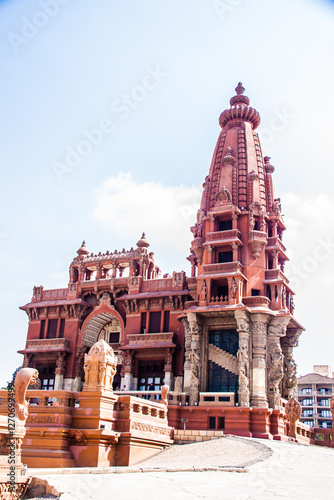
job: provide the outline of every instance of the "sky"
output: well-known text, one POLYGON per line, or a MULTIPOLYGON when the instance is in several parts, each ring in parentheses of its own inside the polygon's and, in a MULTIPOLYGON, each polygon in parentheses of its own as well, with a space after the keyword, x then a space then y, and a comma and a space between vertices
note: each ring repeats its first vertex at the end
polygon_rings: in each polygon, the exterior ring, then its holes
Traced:
POLYGON ((311 372, 313 364, 329 364, 334 368, 334 329, 331 317, 334 263, 333 128, 334 101, 332 96, 334 35, 334 2, 323 0, 170 0, 102 0, 95 2, 84 0, 1 0, 0 5, 0 57, 1 63, 0 96, 0 161, 2 175, 0 198, 0 255, 2 264, 0 294, 1 338, 0 387, 5 383, 22 360, 16 350, 24 348, 28 324, 27 315, 18 308, 31 300, 33 285, 42 285, 47 289, 67 286, 69 266, 84 238, 89 252, 112 251, 134 246, 144 230, 162 273, 189 269, 190 226, 194 223, 204 181, 220 129, 217 118, 227 108, 238 81, 243 82, 252 104, 261 114, 260 134, 264 151, 275 167, 276 194, 281 197, 287 228, 283 238, 290 258, 285 270, 296 293, 295 316, 306 328, 295 351, 299 376, 311 372))

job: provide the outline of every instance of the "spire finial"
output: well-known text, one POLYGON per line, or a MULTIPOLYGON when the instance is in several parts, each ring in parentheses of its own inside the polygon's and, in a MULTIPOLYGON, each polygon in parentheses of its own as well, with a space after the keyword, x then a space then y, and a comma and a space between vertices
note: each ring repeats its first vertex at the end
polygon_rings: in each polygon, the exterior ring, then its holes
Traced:
POLYGON ((242 84, 242 82, 239 82, 236 88, 235 87, 235 91, 237 95, 241 95, 244 94, 245 90, 245 89, 242 84))

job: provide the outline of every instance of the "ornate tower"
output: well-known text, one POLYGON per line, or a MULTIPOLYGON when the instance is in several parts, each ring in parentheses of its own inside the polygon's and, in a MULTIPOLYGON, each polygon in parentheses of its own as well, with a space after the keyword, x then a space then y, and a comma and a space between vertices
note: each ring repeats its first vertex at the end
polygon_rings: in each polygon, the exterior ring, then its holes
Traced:
POLYGON ((260 142, 256 129, 260 123, 259 113, 249 105, 249 98, 245 96, 243 85, 239 83, 227 109, 220 115, 219 122, 221 130, 214 152, 209 174, 204 180, 201 205, 197 215, 197 223, 191 228, 194 238, 191 245, 191 254, 188 258, 192 265, 192 277, 188 279, 188 286, 194 301, 190 302, 182 321, 185 327, 184 390, 190 394, 190 404, 195 404, 199 392, 235 392, 235 402, 242 406, 279 409, 281 398, 288 398, 296 381, 296 366, 291 352, 304 328, 294 318, 293 292, 284 273, 284 263, 288 260, 282 238, 285 227, 282 217, 280 199, 275 196, 272 174, 274 170, 269 157, 263 157, 260 142))

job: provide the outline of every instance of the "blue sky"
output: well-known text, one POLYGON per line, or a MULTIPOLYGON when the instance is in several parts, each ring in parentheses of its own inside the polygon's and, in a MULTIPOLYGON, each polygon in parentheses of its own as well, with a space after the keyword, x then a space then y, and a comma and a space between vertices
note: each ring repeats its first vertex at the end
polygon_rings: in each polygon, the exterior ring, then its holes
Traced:
POLYGON ((84 238, 89 250, 94 252, 133 247, 144 230, 157 260, 164 273, 188 268, 187 256, 202 183, 207 174, 219 129, 218 116, 227 107, 238 80, 243 82, 252 105, 260 112, 264 150, 276 168, 275 177, 277 194, 281 196, 288 229, 285 240, 291 262, 286 268, 296 288, 296 316, 307 329, 296 352, 300 375, 311 371, 313 364, 333 364, 334 333, 330 318, 334 247, 333 151, 332 98, 334 30, 334 2, 315 0, 226 0, 140 1, 10 0, 0 2, 1 109, 0 113, 1 135, 0 255, 2 262, 0 301, 2 347, 0 370, 0 384, 4 383, 22 360, 16 351, 24 346, 28 322, 25 314, 17 308, 30 300, 33 286, 43 284, 45 288, 66 287, 68 279, 68 266, 84 238), (88 151, 83 144, 88 137, 95 142, 88 151), (73 150, 82 152, 73 159, 73 150), (72 154, 72 164, 65 160, 72 154))

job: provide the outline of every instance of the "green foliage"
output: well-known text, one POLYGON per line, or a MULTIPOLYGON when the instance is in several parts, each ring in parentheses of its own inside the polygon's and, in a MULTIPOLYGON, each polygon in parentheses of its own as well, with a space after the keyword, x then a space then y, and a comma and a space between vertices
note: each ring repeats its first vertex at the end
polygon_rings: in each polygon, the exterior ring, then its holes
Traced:
POLYGON ((8 390, 14 386, 14 383, 17 372, 24 366, 22 365, 18 366, 12 375, 11 381, 8 381, 6 386, 1 388, 3 389, 1 390, 8 390))

